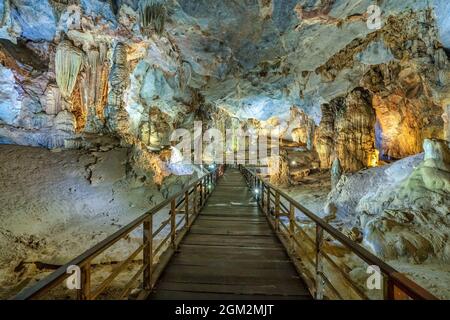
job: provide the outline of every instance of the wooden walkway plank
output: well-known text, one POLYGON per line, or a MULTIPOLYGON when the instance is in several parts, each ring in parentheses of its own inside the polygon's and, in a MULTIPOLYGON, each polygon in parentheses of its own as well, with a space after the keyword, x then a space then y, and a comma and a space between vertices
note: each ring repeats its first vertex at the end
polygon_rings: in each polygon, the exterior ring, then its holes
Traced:
POLYGON ((247 188, 244 177, 236 170, 227 170, 201 213, 185 238, 148 299, 181 300, 240 300, 293 299, 297 300, 312 299, 307 287, 299 276, 281 244, 252 197, 251 191, 247 188))

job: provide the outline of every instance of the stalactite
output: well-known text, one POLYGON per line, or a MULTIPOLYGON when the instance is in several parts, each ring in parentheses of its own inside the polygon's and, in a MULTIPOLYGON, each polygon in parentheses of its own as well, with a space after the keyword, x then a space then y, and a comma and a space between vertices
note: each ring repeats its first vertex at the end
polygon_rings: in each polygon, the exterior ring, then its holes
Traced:
POLYGON ((45 112, 50 115, 56 115, 61 111, 63 110, 63 104, 61 94, 59 89, 55 84, 47 86, 46 93, 45 92, 46 98, 44 109, 45 112))
POLYGON ((7 23, 8 17, 9 19, 10 9, 10 5, 9 0, 4 0, 0 12, 0 28, 4 27, 7 23))
POLYGON ((82 99, 81 84, 79 83, 78 82, 74 90, 72 98, 71 97, 70 109, 69 111, 75 116, 76 120, 76 132, 83 132, 86 126, 87 115, 87 111, 84 105, 83 104, 82 99))
POLYGON ((160 34, 164 31, 164 27, 167 13, 166 8, 166 0, 141 0, 139 3, 139 10, 141 26, 141 29, 144 34, 148 34, 150 30, 154 29, 156 33, 160 34))
POLYGON ((62 96, 67 99, 71 96, 75 87, 77 80, 78 75, 80 71, 83 59, 83 55, 82 51, 75 47, 68 41, 64 40, 58 45, 55 57, 55 66, 56 80, 61 92, 62 96))
POLYGON ((107 88, 109 63, 108 65, 106 54, 107 50, 105 45, 100 45, 100 49, 96 49, 90 50, 87 54, 87 58, 85 64, 85 73, 81 78, 82 103, 87 111, 87 121, 86 130, 90 132, 97 132, 103 128, 103 111, 106 101, 105 89, 107 88))

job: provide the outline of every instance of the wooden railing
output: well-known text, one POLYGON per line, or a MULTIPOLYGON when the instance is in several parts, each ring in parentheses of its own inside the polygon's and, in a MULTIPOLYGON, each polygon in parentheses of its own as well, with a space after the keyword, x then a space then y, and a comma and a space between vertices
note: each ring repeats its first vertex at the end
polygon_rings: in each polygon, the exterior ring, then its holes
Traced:
POLYGON ((202 177, 178 193, 149 211, 81 255, 58 269, 52 274, 16 295, 13 299, 18 300, 49 298, 50 291, 58 286, 64 285, 65 280, 72 276, 67 272, 75 268, 81 271, 81 281, 77 289, 76 299, 83 300, 96 300, 111 286, 112 282, 134 262, 138 261, 140 265, 139 269, 135 274, 130 276, 128 281, 119 295, 113 298, 127 299, 131 291, 136 288, 141 289, 137 299, 146 297, 150 292, 184 236, 188 231, 214 189, 218 179, 223 173, 224 167, 220 166, 214 171, 202 177), (106 278, 94 287, 91 277, 94 260, 121 240, 126 239, 132 232, 142 231, 142 242, 137 249, 130 254, 125 260, 118 264, 106 278), (164 210, 169 210, 168 218, 155 231, 153 221, 154 215, 164 210), (160 242, 155 245, 155 240, 164 230, 168 233, 162 237, 160 242), (138 255, 142 259, 137 259, 138 255))
POLYGON ((304 207, 278 188, 264 180, 256 173, 240 165, 240 170, 245 177, 248 185, 253 191, 259 205, 266 215, 268 220, 283 244, 299 272, 303 277, 315 299, 368 299, 405 300, 409 299, 420 300, 433 300, 438 299, 426 290, 349 238, 322 219, 304 207), (357 256, 365 266, 371 266, 373 270, 380 271, 383 280, 379 295, 371 296, 364 284, 358 283, 350 274, 351 268, 344 262, 340 261, 327 252, 330 251, 329 241, 337 243, 346 248, 349 253, 357 256), (296 211, 304 216, 307 220, 304 226, 296 220, 296 211), (347 295, 351 291, 351 298, 347 295), (311 226, 308 230, 305 225, 311 226))

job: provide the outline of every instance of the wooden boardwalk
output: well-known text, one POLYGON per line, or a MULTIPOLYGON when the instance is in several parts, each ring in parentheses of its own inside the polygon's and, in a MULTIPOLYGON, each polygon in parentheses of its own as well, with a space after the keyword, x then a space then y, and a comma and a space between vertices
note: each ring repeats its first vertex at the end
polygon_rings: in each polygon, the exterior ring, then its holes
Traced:
POLYGON ((178 252, 174 255, 157 284, 149 299, 216 300, 275 299, 312 299, 306 286, 297 273, 285 250, 270 227, 264 215, 253 200, 244 178, 239 171, 229 169, 220 181, 208 202, 189 232, 181 243, 178 252))

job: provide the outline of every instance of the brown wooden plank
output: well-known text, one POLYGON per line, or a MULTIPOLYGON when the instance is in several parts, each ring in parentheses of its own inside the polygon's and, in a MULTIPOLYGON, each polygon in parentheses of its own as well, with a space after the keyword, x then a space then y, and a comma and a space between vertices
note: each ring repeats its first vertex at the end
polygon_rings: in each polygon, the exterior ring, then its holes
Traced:
POLYGON ((195 245, 187 245, 185 244, 180 247, 180 251, 186 256, 192 257, 192 259, 199 257, 203 258, 206 255, 212 259, 218 259, 226 260, 230 259, 243 260, 247 259, 250 260, 281 260, 286 259, 286 255, 284 252, 280 251, 278 247, 254 247, 256 246, 248 247, 215 246, 195 245))
MULTIPOLYGON (((258 259, 250 260, 233 259, 232 262, 233 266, 237 268, 252 269, 257 269, 277 270, 279 271, 284 269, 282 268, 290 267, 291 262, 289 259, 283 260, 271 259, 273 260, 262 260, 258 259)), ((204 257, 198 256, 193 259, 186 257, 180 256, 176 256, 172 259, 171 264, 176 265, 197 266, 201 266, 213 268, 218 267, 223 267, 224 264, 230 264, 230 262, 222 259, 220 260, 212 259, 209 257, 204 257)))
POLYGON ((220 300, 239 299, 282 299, 287 297, 291 299, 311 299, 309 291, 297 273, 278 239, 268 224, 266 219, 255 203, 242 175, 236 170, 227 171, 188 234, 181 243, 179 249, 164 272, 150 299, 216 299, 220 300))
POLYGON ((165 271, 161 279, 161 282, 169 281, 174 282, 215 284, 226 285, 232 284, 249 285, 274 284, 285 285, 294 282, 301 283, 301 280, 294 270, 289 270, 287 269, 282 272, 276 272, 276 270, 267 270, 263 269, 251 270, 244 270, 230 266, 226 267, 211 269, 210 267, 194 266, 169 265, 165 271))
POLYGON ((156 290, 154 294, 151 297, 151 299, 158 300, 215 300, 219 301, 230 300, 293 300, 311 300, 311 297, 303 295, 301 296, 289 296, 257 295, 250 295, 228 294, 217 293, 203 292, 188 292, 182 291, 160 290, 156 290))
POLYGON ((273 235, 267 234, 269 235, 257 236, 238 235, 216 234, 212 235, 208 234, 204 234, 192 232, 189 236, 183 243, 186 244, 193 244, 209 246, 219 246, 230 247, 231 246, 235 248, 240 247, 255 247, 263 249, 267 248, 282 249, 282 246, 274 239, 273 235))
POLYGON ((302 288, 293 284, 281 284, 277 283, 271 284, 248 285, 234 284, 225 285, 209 284, 200 284, 184 283, 165 281, 159 286, 158 290, 183 291, 183 292, 210 293, 230 294, 249 295, 262 295, 269 296, 267 295, 278 296, 298 296, 301 291, 304 295, 308 295, 308 292, 303 290, 305 288, 302 288))
POLYGON ((215 222, 219 221, 219 223, 226 222, 233 222, 254 223, 258 223, 267 224, 267 221, 265 217, 259 216, 251 217, 247 218, 243 217, 224 217, 216 216, 208 215, 210 216, 202 215, 197 218, 197 222, 204 222, 202 221, 211 222, 215 222))

